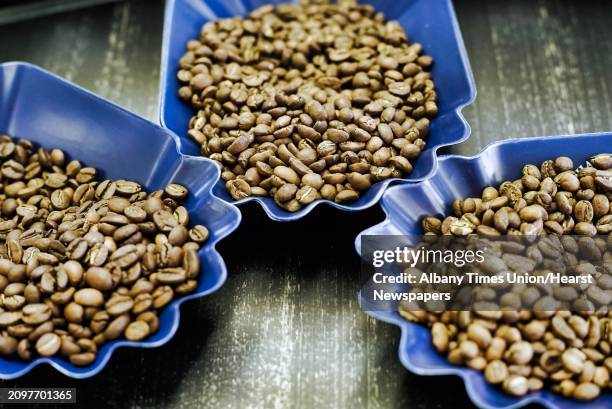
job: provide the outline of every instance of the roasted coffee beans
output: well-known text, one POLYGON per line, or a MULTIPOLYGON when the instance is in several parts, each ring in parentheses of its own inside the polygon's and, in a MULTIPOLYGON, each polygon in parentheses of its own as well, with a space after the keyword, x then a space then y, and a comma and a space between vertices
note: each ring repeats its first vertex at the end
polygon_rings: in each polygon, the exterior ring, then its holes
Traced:
MULTIPOLYGON (((200 38, 189 42, 177 75, 182 85, 178 94, 198 112, 190 121, 188 134, 201 148, 201 154, 219 162, 228 193, 237 200, 253 196, 270 196, 285 210, 296 211, 316 200, 325 199, 343 203, 353 202, 374 183, 392 177, 400 177, 412 171, 413 163, 425 146, 431 118, 437 115, 436 92, 429 70, 432 58, 423 54, 421 44, 408 44, 406 35, 399 23, 387 20, 369 5, 362 5, 353 0, 340 0, 335 3, 319 1, 261 7, 245 18, 228 18, 207 23, 202 27, 200 38)), ((21 169, 7 168, 7 172, 18 173, 21 169)))
POLYGON ((197 249, 210 237, 207 228, 200 225, 189 227, 189 214, 182 204, 189 192, 184 186, 174 183, 161 190, 147 194, 139 183, 126 180, 97 180, 97 169, 84 167, 76 160, 69 162, 62 150, 37 148, 27 140, 14 141, 8 135, 0 138, 0 355, 30 360, 38 356, 63 356, 75 365, 88 365, 96 359, 98 348, 108 341, 119 338, 139 342, 158 330, 158 312, 175 297, 194 291, 201 268, 197 249))
MULTIPOLYGON (((449 362, 483 371, 487 381, 502 388, 508 394, 521 396, 549 385, 554 392, 580 400, 592 400, 611 388, 612 356, 612 313, 608 310, 612 297, 612 285, 609 281, 612 265, 612 154, 604 153, 590 158, 589 165, 578 169, 569 157, 562 157, 546 161, 538 166, 530 164, 523 166, 521 178, 484 189, 481 196, 457 200, 452 205, 454 215, 443 218, 425 217, 421 224, 426 234, 479 235, 487 236, 514 235, 567 235, 560 240, 571 255, 571 248, 595 242, 594 250, 604 261, 605 274, 594 271, 597 283, 589 288, 583 303, 585 312, 559 311, 553 308, 530 308, 529 305, 555 305, 572 298, 573 294, 557 293, 547 294, 544 288, 517 289, 516 297, 504 299, 515 307, 493 311, 450 311, 435 313, 416 311, 400 306, 400 313, 407 319, 431 326, 432 339, 436 350, 447 355, 449 362), (575 236, 597 237, 592 241, 575 236)), ((586 263, 578 265, 577 269, 596 268, 586 263)), ((537 254, 533 254, 534 263, 538 262, 537 254)))

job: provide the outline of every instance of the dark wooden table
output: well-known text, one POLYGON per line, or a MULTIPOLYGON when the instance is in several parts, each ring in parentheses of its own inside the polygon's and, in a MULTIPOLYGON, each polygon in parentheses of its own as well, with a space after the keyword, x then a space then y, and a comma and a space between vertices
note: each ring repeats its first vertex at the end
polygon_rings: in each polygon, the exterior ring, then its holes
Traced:
MULTIPOLYGON (((180 329, 172 341, 157 350, 125 349, 115 353, 107 367, 95 378, 80 381, 67 378, 47 367, 40 367, 18 380, 1 382, 1 387, 77 387, 78 407, 183 408, 454 408, 471 406, 460 380, 452 377, 425 378, 409 374, 397 360, 398 329, 368 318, 356 304, 358 261, 352 244, 357 232, 383 219, 379 207, 357 214, 340 213, 324 207, 295 224, 280 224, 269 221, 257 206, 245 206, 243 226, 220 246, 229 268, 229 277, 221 292, 183 306, 180 329)), ((612 130, 612 3, 608 1, 565 1, 527 0, 502 1, 456 0, 456 7, 478 87, 478 99, 465 112, 473 130, 470 140, 448 151, 471 156, 492 141, 513 137, 612 130)), ((157 0, 112 3, 34 19, 25 18, 0 26, 0 61, 21 60, 33 62, 155 121, 156 116, 163 5, 157 0)), ((0 21, 11 21, 10 11, 0 9, 0 21)))

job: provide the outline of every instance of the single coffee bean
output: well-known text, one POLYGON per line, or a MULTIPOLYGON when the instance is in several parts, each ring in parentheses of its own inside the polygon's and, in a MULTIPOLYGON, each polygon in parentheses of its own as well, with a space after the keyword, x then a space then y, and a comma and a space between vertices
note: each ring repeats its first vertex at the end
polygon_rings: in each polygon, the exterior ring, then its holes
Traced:
POLYGON ((36 342, 36 351, 42 356, 52 356, 56 354, 59 350, 61 346, 61 340, 59 336, 54 333, 50 332, 41 336, 36 342))
POLYGON ((149 325, 145 321, 141 321, 137 320, 129 324, 125 330, 125 336, 128 340, 133 341, 139 341, 145 338, 149 335, 150 331, 149 325))
POLYGON ((210 235, 209 231, 205 226, 201 225, 196 225, 190 230, 189 231, 189 238, 195 242, 198 243, 202 243, 208 240, 208 239, 210 235))
POLYGON ((592 383, 586 382, 578 385, 573 392, 572 397, 578 400, 583 400, 585 401, 592 400, 598 397, 600 393, 600 388, 596 385, 592 383))
POLYGON ((89 306, 96 307, 101 306, 104 302, 104 297, 102 293, 98 290, 94 288, 85 288, 79 290, 75 292, 74 297, 75 302, 83 306, 89 306))
POLYGON ((75 302, 70 302, 64 309, 64 316, 68 322, 81 323, 84 317, 84 307, 79 304, 75 302))
MULTIPOLYGON (((162 232, 167 233, 171 231, 171 230, 179 224, 173 214, 168 211, 164 210, 159 210, 153 214, 153 220, 157 228, 162 232)), ((138 228, 137 225, 134 229, 134 227, 127 228, 125 231, 121 231, 118 237, 120 239, 130 234, 134 234, 134 233, 138 228)))
MULTIPOLYGON (((91 287, 96 290, 103 291, 107 291, 113 288, 113 282, 111 274, 107 269, 99 267, 92 267, 88 269, 85 275, 85 282, 91 287)), ((76 293, 75 296, 76 299, 76 293)))
POLYGON ((179 246, 185 243, 189 238, 189 233, 186 227, 182 225, 178 225, 173 228, 168 235, 168 239, 169 243, 175 246, 179 246))
POLYGON ((108 300, 105 304, 105 308, 108 313, 112 316, 116 316, 124 314, 131 310, 134 304, 134 302, 132 298, 126 295, 115 295, 108 300))
POLYGON ((503 388, 505 392, 511 395, 517 396, 521 396, 525 395, 528 391, 528 380, 524 376, 516 375, 511 375, 503 381, 503 388))
POLYGON ((173 296, 173 291, 171 287, 167 285, 157 287, 153 294, 154 299, 153 302, 153 306, 155 309, 159 309, 163 307, 170 302, 173 296))
MULTIPOLYGON (((43 323, 47 321, 51 318, 52 312, 50 307, 46 304, 40 303, 34 304, 29 304, 23 307, 22 312, 22 316, 21 318, 24 323, 31 325, 37 325, 43 323)), ((6 299, 5 301, 5 307, 6 305, 6 299)))
POLYGON ((185 187, 179 184, 174 183, 170 183, 164 190, 164 192, 170 197, 176 200, 183 200, 187 197, 188 191, 185 187))
POLYGON ((130 221, 135 222, 141 222, 145 221, 147 217, 147 213, 142 207, 133 205, 129 205, 123 209, 123 213, 127 216, 130 221))
POLYGON ((85 352, 83 353, 76 353, 69 355, 69 359, 72 364, 78 366, 86 366, 92 363, 96 358, 96 354, 92 352, 85 352))
POLYGON ((0 335, 0 356, 9 356, 13 355, 16 351, 18 347, 18 341, 14 337, 5 335, 0 335))
MULTIPOLYGON (((135 224, 127 224, 127 225, 120 227, 114 231, 113 235, 113 239, 117 242, 121 242, 130 240, 131 241, 135 239, 134 235, 140 234, 139 227, 135 224)), ((164 213, 164 217, 168 217, 166 213, 164 213)), ((166 223, 166 219, 161 223, 166 223)), ((164 230, 167 226, 164 224, 164 230)), ((136 238, 136 242, 140 239, 136 238)), ((139 237, 141 236, 135 236, 139 237)))
POLYGON ((238 200, 243 199, 251 195, 251 189, 249 185, 245 180, 241 179, 233 179, 235 180, 230 180, 226 183, 226 187, 229 193, 234 199, 238 200))
POLYGON ((142 190, 142 186, 139 184, 131 181, 123 180, 119 180, 115 182, 116 184, 116 189, 118 193, 123 195, 130 196, 139 192, 142 190))
POLYGON ((130 322, 130 317, 126 314, 117 317, 110 322, 104 332, 104 335, 107 340, 112 340, 117 338, 121 336, 124 332, 130 322))
POLYGON ((347 189, 342 191, 337 194, 336 195, 334 199, 337 203, 345 203, 354 201, 358 199, 359 197, 358 193, 356 191, 347 189))
POLYGON ((508 378, 509 374, 507 366, 503 361, 497 360, 493 360, 487 364, 486 368, 484 372, 485 378, 489 383, 494 384, 500 384, 508 378))

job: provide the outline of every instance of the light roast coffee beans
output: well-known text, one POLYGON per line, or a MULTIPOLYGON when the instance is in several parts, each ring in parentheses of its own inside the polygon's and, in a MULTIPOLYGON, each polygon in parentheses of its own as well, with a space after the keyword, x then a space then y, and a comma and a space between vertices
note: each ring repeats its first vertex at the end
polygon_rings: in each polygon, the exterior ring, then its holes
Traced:
POLYGON ((108 341, 122 337, 134 341, 142 340, 157 330, 159 325, 158 312, 175 297, 195 290, 200 269, 199 248, 209 237, 208 229, 200 224, 189 228, 189 214, 181 204, 188 194, 186 187, 174 183, 161 190, 147 194, 140 184, 125 180, 97 180, 95 168, 83 167, 78 160, 68 161, 62 150, 37 148, 27 140, 13 141, 9 136, 0 136, 0 355, 30 360, 38 356, 64 356, 76 365, 88 365, 96 359, 98 348, 108 341))
MULTIPOLYGON (((557 393, 580 400, 593 400, 604 390, 611 390, 612 356, 612 313, 608 310, 612 297, 612 284, 609 280, 612 264, 612 154, 605 153, 591 157, 589 166, 576 170, 571 158, 561 157, 543 162, 540 166, 524 165, 520 179, 504 182, 498 187, 485 187, 481 196, 457 200, 452 205, 454 215, 443 218, 425 217, 421 224, 426 234, 479 235, 489 236, 510 235, 572 235, 596 236, 597 251, 602 255, 607 274, 599 274, 599 282, 589 288, 586 299, 581 301, 587 307, 583 313, 529 308, 536 303, 560 304, 574 295, 561 293, 548 294, 534 287, 524 291, 517 287, 516 297, 505 298, 515 307, 499 311, 451 311, 432 313, 400 306, 400 313, 404 318, 430 326, 433 344, 438 351, 447 355, 449 362, 483 371, 487 381, 502 388, 508 394, 521 396, 548 386, 557 393)), ((565 236, 564 246, 579 246, 584 242, 565 236)))
MULTIPOLYGON (((432 58, 423 54, 421 44, 409 44, 405 32, 397 22, 388 20, 369 5, 362 5, 353 0, 340 0, 335 3, 324 1, 306 1, 298 5, 263 6, 244 18, 240 17, 217 20, 203 25, 199 39, 188 42, 177 76, 182 85, 178 94, 197 111, 189 123, 189 136, 201 146, 201 154, 219 162, 228 193, 237 200, 253 196, 270 196, 285 210, 296 211, 316 200, 325 199, 343 203, 353 202, 375 182, 411 173, 414 161, 426 145, 430 121, 438 112, 436 92, 429 70, 432 58)), ((12 168, 7 172, 20 172, 12 168)))

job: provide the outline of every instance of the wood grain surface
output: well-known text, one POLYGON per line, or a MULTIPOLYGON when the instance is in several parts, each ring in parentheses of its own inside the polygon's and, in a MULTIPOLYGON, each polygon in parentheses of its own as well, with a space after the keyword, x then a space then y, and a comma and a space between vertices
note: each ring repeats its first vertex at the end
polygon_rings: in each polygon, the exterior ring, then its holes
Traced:
MULTIPOLYGON (((184 305, 179 331, 167 345, 153 350, 119 350, 100 374, 89 380, 72 380, 47 367, 39 367, 20 379, 0 382, 0 387, 77 387, 77 407, 158 408, 462 408, 471 406, 460 380, 452 377, 418 377, 405 370, 397 360, 398 329, 367 317, 356 304, 358 262, 352 242, 359 231, 384 219, 379 207, 351 215, 323 207, 295 224, 272 223, 256 205, 242 206, 244 221, 238 231, 219 246, 230 271, 226 285, 214 295, 184 305)), ((492 141, 513 137, 612 130, 612 41, 612 1, 534 0, 457 0, 455 4, 478 88, 478 99, 464 111, 473 131, 469 141, 445 151, 471 156, 492 141)), ((156 116, 163 5, 160 0, 122 2, 0 26, 0 61, 21 60, 35 63, 155 121, 156 116)))

